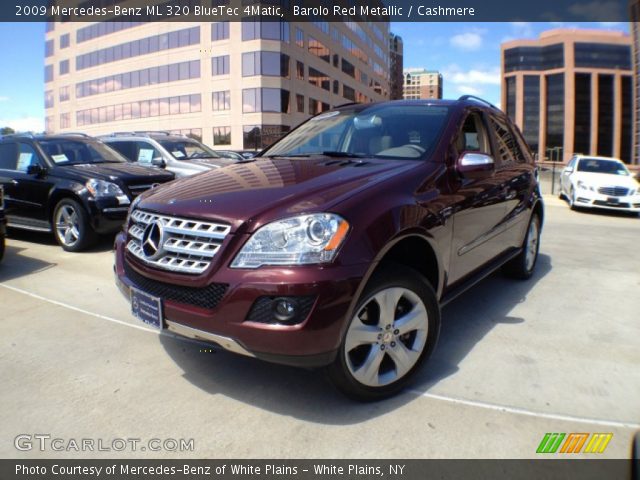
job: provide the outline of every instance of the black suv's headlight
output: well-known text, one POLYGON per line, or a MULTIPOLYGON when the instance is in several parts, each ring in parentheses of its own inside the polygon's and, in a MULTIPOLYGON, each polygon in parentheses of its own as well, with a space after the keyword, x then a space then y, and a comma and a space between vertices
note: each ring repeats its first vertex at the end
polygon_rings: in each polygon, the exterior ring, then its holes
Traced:
POLYGON ((129 199, 120 187, 116 183, 95 179, 89 179, 85 185, 87 189, 95 198, 116 197, 120 204, 129 204, 129 199))
POLYGON ((348 222, 338 215, 329 213, 321 213, 291 217, 270 223, 257 230, 250 238, 237 255, 231 264, 231 268, 257 268, 264 265, 278 265, 282 266, 326 263, 332 261, 347 235, 349 228, 348 222))

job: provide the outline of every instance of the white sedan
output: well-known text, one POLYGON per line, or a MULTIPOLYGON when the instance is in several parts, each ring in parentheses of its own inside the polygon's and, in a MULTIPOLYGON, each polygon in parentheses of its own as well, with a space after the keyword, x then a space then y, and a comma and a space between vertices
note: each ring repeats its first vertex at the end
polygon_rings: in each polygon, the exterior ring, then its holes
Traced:
POLYGON ((572 209, 579 208, 599 208, 640 213, 640 185, 633 177, 623 162, 615 158, 575 155, 566 166, 561 175, 561 187, 560 196, 567 199, 572 209))

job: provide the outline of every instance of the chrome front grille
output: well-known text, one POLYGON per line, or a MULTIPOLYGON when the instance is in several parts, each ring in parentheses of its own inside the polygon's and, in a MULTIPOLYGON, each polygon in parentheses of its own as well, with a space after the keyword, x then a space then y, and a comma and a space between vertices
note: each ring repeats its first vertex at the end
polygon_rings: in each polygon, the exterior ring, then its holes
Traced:
POLYGON ((626 196, 629 194, 629 189, 622 187, 600 187, 598 190, 599 193, 604 195, 617 197, 626 196))
POLYGON ((141 210, 134 210, 131 215, 131 220, 128 231, 129 237, 126 249, 145 264, 161 269, 183 273, 200 274, 208 268, 231 227, 228 225, 181 218, 161 215, 141 210), (145 249, 143 239, 148 226, 155 224, 159 227, 157 245, 153 242, 155 252, 151 256, 145 249))

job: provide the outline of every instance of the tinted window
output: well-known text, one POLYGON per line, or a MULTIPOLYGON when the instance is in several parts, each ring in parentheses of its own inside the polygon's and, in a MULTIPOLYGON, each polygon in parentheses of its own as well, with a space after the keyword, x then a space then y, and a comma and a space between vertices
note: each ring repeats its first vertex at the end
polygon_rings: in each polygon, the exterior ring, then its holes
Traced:
POLYGON ((575 73, 575 88, 574 107, 575 111, 574 144, 574 152, 586 154, 590 153, 591 133, 591 74, 585 73, 575 73))
POLYGON ((473 113, 466 118, 462 126, 461 130, 456 138, 455 144, 458 154, 468 151, 486 153, 489 155, 490 151, 488 139, 485 128, 480 115, 476 113, 473 113))
POLYGON ((528 70, 538 71, 564 67, 564 48, 562 44, 557 44, 544 47, 517 47, 505 50, 504 54, 505 72, 528 70))
POLYGON ((538 136, 539 132, 540 108, 539 104, 540 100, 540 77, 528 75, 524 77, 524 114, 523 135, 532 150, 537 151, 539 142, 538 136))
POLYGON ((500 160, 502 164, 521 163, 526 162, 526 159, 511 129, 507 123, 501 119, 491 116, 490 119, 490 123, 494 129, 497 150, 496 154, 500 160))
POLYGON ((31 145, 23 143, 18 143, 18 155, 17 162, 14 168, 19 171, 26 172, 29 166, 34 165, 40 164, 39 157, 35 149, 31 145))
POLYGON ((0 169, 7 170, 14 170, 16 165, 17 149, 17 145, 14 143, 0 143, 0 169))
POLYGON ((631 70, 631 47, 628 45, 620 45, 576 42, 575 47, 575 67, 620 69, 631 70))
POLYGON ((204 145, 192 140, 186 139, 184 140, 160 140, 159 143, 175 158, 179 160, 184 160, 198 158, 219 158, 219 155, 204 145))
POLYGON ((53 162, 58 165, 105 163, 110 162, 121 163, 126 161, 119 153, 100 142, 92 141, 83 141, 68 139, 49 139, 39 141, 40 146, 53 162))

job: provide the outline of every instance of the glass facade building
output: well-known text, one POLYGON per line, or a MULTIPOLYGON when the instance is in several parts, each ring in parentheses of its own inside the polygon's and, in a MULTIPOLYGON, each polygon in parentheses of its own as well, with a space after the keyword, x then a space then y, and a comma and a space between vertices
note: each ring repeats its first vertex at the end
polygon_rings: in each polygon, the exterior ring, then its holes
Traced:
POLYGON ((306 23, 249 19, 242 22, 177 22, 147 23, 141 22, 47 23, 44 58, 46 128, 48 132, 82 131, 93 136, 119 131, 163 130, 184 133, 199 137, 207 144, 227 149, 262 148, 312 115, 349 101, 368 102, 387 100, 390 94, 389 24, 348 21, 332 23, 318 21, 306 23))
POLYGON ((617 157, 628 163, 639 163, 633 147, 634 127, 633 109, 630 102, 633 97, 632 44, 630 37, 621 32, 569 29, 545 31, 537 40, 514 40, 502 44, 502 102, 508 115, 515 120, 532 150, 538 159, 567 161, 574 153, 617 157))

